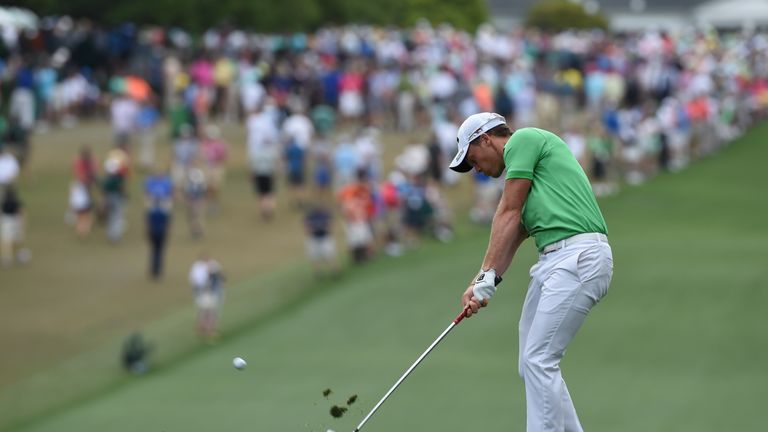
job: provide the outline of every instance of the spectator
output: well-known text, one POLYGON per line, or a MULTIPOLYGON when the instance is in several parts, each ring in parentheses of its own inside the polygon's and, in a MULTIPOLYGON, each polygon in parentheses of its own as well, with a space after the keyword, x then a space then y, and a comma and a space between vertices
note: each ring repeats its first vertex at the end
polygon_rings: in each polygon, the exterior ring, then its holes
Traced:
POLYGON ((192 265, 189 275, 189 281, 192 287, 198 313, 197 318, 196 330, 199 337, 204 340, 212 340, 218 337, 218 316, 224 293, 224 278, 220 264, 203 253, 192 265))
POLYGON ((108 158, 105 162, 105 176, 102 185, 105 201, 105 213, 107 220, 107 234, 108 240, 112 243, 116 243, 121 240, 126 229, 126 224, 124 214, 125 201, 127 196, 126 185, 126 174, 121 168, 121 163, 119 158, 108 158))
POLYGON ((453 239, 453 216, 449 204, 442 194, 438 183, 427 180, 426 187, 426 196, 429 203, 433 210, 433 214, 430 221, 432 232, 435 238, 442 242, 447 243, 453 239))
POLYGON ((185 125, 189 125, 194 131, 197 122, 193 112, 191 110, 184 102, 182 98, 178 97, 174 97, 171 104, 168 107, 168 119, 170 127, 171 140, 175 140, 181 137, 185 125))
POLYGON ((599 122, 595 122, 590 128, 586 138, 587 145, 592 154, 591 174, 591 178, 595 195, 599 197, 616 193, 617 187, 612 181, 610 177, 610 170, 612 169, 613 151, 613 141, 599 122))
POLYGON ((586 139, 583 133, 581 125, 579 123, 580 120, 575 117, 566 121, 566 126, 563 135, 563 139, 567 144, 569 149, 576 159, 581 167, 586 171, 588 166, 587 159, 587 148, 586 139))
POLYGON ((365 170, 358 170, 357 180, 343 187, 339 193, 339 200, 341 204, 347 241, 352 259, 355 264, 361 264, 370 258, 373 246, 373 234, 371 226, 371 221, 373 206, 373 197, 368 182, 368 176, 365 170))
POLYGON ((39 103, 39 115, 37 131, 46 132, 54 120, 54 110, 52 104, 53 95, 58 77, 58 71, 50 65, 50 61, 48 61, 35 71, 35 86, 37 94, 37 100, 39 103))
POLYGON ((70 185, 69 196, 69 211, 74 215, 75 233, 80 238, 86 237, 91 231, 93 219, 93 203, 87 188, 80 180, 73 180, 70 185))
MULTIPOLYGON (((171 174, 174 184, 183 185, 188 177, 188 173, 198 158, 199 154, 199 145, 194 133, 194 128, 189 123, 181 126, 179 137, 174 140, 173 145, 173 150, 171 174)), ((178 196, 183 199, 183 191, 179 190, 182 195, 178 196)))
POLYGON ((11 93, 9 105, 9 122, 12 139, 17 147, 16 155, 20 166, 24 167, 29 151, 29 137, 35 125, 35 112, 34 73, 32 68, 23 63, 16 74, 16 84, 11 93))
POLYGON ((490 177, 480 172, 473 171, 473 177, 475 188, 474 204, 470 212, 470 218, 474 223, 483 224, 489 224, 492 220, 496 210, 502 191, 501 184, 490 177))
POLYGON ((213 67, 213 73, 215 84, 214 111, 217 116, 225 122, 230 123, 234 121, 236 117, 236 100, 234 92, 234 82, 236 77, 237 71, 235 62, 229 57, 225 55, 219 55, 213 67))
POLYGON ((312 264, 316 277, 321 278, 337 274, 338 268, 335 244, 332 233, 332 214, 329 208, 319 202, 311 205, 306 212, 304 221, 306 233, 306 249, 307 255, 312 264))
POLYGON ((220 129, 214 125, 208 125, 205 129, 205 137, 201 145, 201 152, 205 177, 207 181, 207 202, 209 213, 214 214, 218 211, 220 195, 226 176, 226 162, 228 155, 228 144, 221 137, 220 129))
POLYGON ((282 132, 284 141, 286 145, 285 151, 286 167, 288 176, 288 180, 295 202, 296 206, 302 206, 306 198, 306 190, 305 186, 306 176, 306 154, 310 147, 314 133, 314 127, 311 120, 304 114, 304 110, 300 103, 294 103, 293 112, 283 123, 282 132))
POLYGON ((347 120, 358 119, 364 114, 365 108, 363 97, 364 83, 363 69, 360 63, 352 63, 345 71, 342 75, 339 82, 340 95, 339 100, 339 111, 342 117, 347 120))
MULTIPOLYGON (((455 139, 458 129, 458 125, 450 119, 450 112, 441 118, 436 119, 433 125, 433 133, 436 141, 439 147, 439 155, 430 155, 430 158, 437 157, 441 160, 451 160, 455 153, 455 139)), ((442 172, 440 176, 441 181, 448 185, 455 185, 458 181, 460 177, 457 173, 447 168, 447 164, 442 164, 441 167, 442 172)), ((437 149, 430 149, 430 152, 437 152, 437 149)))
POLYGON ((135 374, 142 374, 148 372, 149 366, 147 356, 152 350, 152 346, 146 342, 140 333, 136 332, 132 334, 124 341, 122 355, 122 363, 124 368, 129 372, 135 374))
POLYGON ((18 196, 14 185, 6 186, 0 208, 0 264, 4 267, 12 266, 15 262, 24 263, 28 262, 31 256, 30 251, 24 245, 24 230, 25 232, 23 205, 18 196))
POLYGON ((430 180, 441 184, 443 180, 443 172, 446 165, 446 161, 436 135, 434 133, 430 139, 427 147, 428 155, 428 159, 426 172, 430 180))
POLYGON ((254 188, 258 196, 260 213, 263 220, 272 220, 276 207, 276 202, 274 196, 274 178, 279 156, 279 139, 278 130, 273 117, 265 108, 249 115, 246 126, 247 130, 247 150, 254 188))
POLYGON ((164 252, 170 227, 173 198, 173 185, 170 176, 157 169, 145 179, 144 188, 146 215, 146 233, 150 248, 149 277, 156 280, 162 276, 164 252))
POLYGON ((173 197, 173 183, 171 177, 166 173, 156 168, 145 180, 144 185, 144 191, 146 207, 160 206, 168 208, 172 207, 173 197))
POLYGON ((379 194, 382 206, 383 215, 382 216, 384 227, 384 251, 387 255, 394 256, 398 256, 402 254, 402 248, 401 239, 403 230, 402 223, 402 211, 401 188, 402 190, 407 179, 398 171, 393 171, 389 175, 386 181, 382 183, 379 189, 379 194))
POLYGON ((306 159, 305 148, 299 145, 297 140, 291 139, 286 145, 284 152, 285 164, 288 183, 293 196, 294 204, 297 208, 302 208, 306 197, 305 183, 306 181, 306 159))
POLYGON ((119 94, 111 101, 111 118, 114 136, 114 141, 117 146, 121 146, 127 148, 130 146, 132 139, 137 127, 137 122, 140 108, 137 102, 124 94, 119 94))
POLYGON ((159 121, 160 114, 158 110, 151 101, 147 100, 142 103, 137 115, 136 125, 139 135, 140 148, 139 151, 139 166, 146 170, 151 168, 155 163, 155 156, 156 126, 159 121))
POLYGON ((360 129, 354 141, 355 152, 357 156, 357 170, 365 170, 370 180, 376 181, 380 178, 381 172, 381 146, 379 141, 380 133, 378 129, 373 127, 368 127, 360 129))
POLYGON ((351 141, 351 137, 346 134, 342 134, 334 151, 333 158, 333 169, 335 185, 338 189, 354 181, 356 172, 360 158, 355 147, 351 141))
POLYGON ((15 182, 19 174, 20 168, 19 164, 15 156, 10 152, 5 144, 0 143, 0 192, 15 182))
POLYGON ((420 240, 431 221, 434 211, 434 209, 427 196, 427 181, 424 174, 411 176, 411 181, 403 196, 403 220, 405 240, 405 245, 412 248, 419 245, 420 240))
POLYGON ((323 133, 318 133, 318 140, 313 147, 312 155, 313 159, 314 177, 314 193, 321 197, 331 198, 330 193, 333 182, 333 168, 331 158, 331 145, 328 139, 323 133))
POLYGON ((151 279, 156 280, 162 276, 163 268, 163 259, 166 242, 170 226, 170 222, 171 218, 170 211, 167 207, 157 204, 153 204, 147 209, 146 216, 146 221, 147 237, 150 248, 150 252, 149 275, 151 279))
POLYGON ((73 162, 72 169, 74 179, 82 184, 86 189, 91 196, 92 194, 92 188, 97 185, 99 173, 98 170, 98 161, 92 154, 91 149, 87 146, 82 146, 78 155, 73 162))
POLYGON ((198 239, 202 237, 204 232, 203 227, 203 218, 205 211, 205 202, 207 191, 207 185, 204 171, 197 167, 193 167, 188 172, 183 187, 184 200, 187 211, 187 218, 190 234, 193 239, 198 239))
POLYGON ((196 116, 202 124, 206 124, 210 108, 214 100, 214 68, 207 54, 203 54, 198 56, 191 65, 189 71, 192 82, 192 87, 194 90, 192 100, 192 105, 196 116))

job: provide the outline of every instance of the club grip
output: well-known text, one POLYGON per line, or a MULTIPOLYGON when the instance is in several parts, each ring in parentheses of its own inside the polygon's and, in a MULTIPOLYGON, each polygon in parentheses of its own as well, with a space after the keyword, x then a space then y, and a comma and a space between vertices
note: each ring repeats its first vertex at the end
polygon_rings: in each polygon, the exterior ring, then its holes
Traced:
MULTIPOLYGON (((467 316, 467 313, 470 308, 471 307, 467 306, 462 311, 453 321, 453 323, 457 325, 458 324, 467 316)), ((502 281, 503 280, 501 276, 496 276, 494 283, 495 286, 498 286, 502 281)))
POLYGON ((453 321, 454 324, 456 325, 460 323, 467 315, 467 313, 470 308, 471 307, 467 306, 462 311, 453 321))

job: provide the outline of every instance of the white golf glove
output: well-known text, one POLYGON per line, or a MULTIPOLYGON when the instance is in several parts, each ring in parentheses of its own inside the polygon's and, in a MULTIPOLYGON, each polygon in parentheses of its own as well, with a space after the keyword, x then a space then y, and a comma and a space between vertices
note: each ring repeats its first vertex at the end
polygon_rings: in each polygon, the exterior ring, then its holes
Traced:
POLYGON ((495 269, 489 269, 480 273, 474 283, 473 288, 473 294, 474 298, 481 302, 489 299, 496 293, 496 286, 501 280, 501 278, 497 278, 495 269))

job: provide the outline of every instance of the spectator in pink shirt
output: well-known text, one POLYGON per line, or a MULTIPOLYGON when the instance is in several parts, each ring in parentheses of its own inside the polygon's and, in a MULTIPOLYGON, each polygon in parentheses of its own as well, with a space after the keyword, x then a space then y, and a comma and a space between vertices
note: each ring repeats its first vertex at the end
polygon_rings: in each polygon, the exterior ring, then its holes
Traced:
POLYGON ((221 137, 220 129, 214 125, 208 125, 205 130, 205 136, 201 145, 201 151, 208 184, 208 206, 210 213, 214 213, 218 210, 219 194, 225 178, 226 162, 228 154, 228 144, 221 137))
POLYGON ((356 119, 361 117, 365 110, 363 97, 364 77, 362 67, 355 65, 347 69, 342 75, 340 81, 340 92, 339 107, 342 117, 349 119, 356 119))
POLYGON ((197 115, 202 124, 207 120, 209 111, 214 97, 214 72, 213 65, 209 60, 207 55, 202 55, 195 60, 190 67, 190 76, 196 90, 193 102, 194 106, 194 110, 197 115))

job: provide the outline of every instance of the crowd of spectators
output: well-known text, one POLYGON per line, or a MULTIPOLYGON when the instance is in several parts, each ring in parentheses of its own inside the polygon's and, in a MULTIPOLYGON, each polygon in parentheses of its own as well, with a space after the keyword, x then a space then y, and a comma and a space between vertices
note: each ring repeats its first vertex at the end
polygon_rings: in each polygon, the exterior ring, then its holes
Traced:
MULTIPOLYGON (((39 27, 5 37, 0 72, 2 83, 0 186, 3 195, 19 201, 12 185, 29 160, 34 135, 55 128, 72 128, 84 117, 101 117, 111 121, 113 149, 104 161, 98 161, 83 147, 73 167, 70 203, 76 234, 87 237, 95 220, 103 220, 109 241, 119 242, 124 232, 125 183, 144 170, 148 237, 153 250, 149 274, 158 278, 162 272, 162 255, 171 209, 177 203, 185 208, 191 238, 205 236, 205 218, 216 215, 225 180, 230 145, 245 146, 260 217, 267 223, 285 211, 305 211, 306 248, 319 274, 335 274, 339 268, 333 236, 334 218, 340 218, 352 262, 363 263, 379 251, 397 256, 429 234, 444 242, 452 239, 452 212, 444 191, 459 180, 445 168, 455 151, 457 125, 466 116, 481 111, 498 111, 515 128, 531 126, 547 128, 560 133, 591 179, 597 196, 615 193, 621 184, 639 185, 661 170, 678 171, 693 160, 711 154, 765 116, 768 105, 768 37, 762 33, 720 33, 692 28, 672 34, 654 30, 618 35, 600 31, 568 31, 552 34, 524 28, 496 29, 486 24, 473 33, 424 22, 403 30, 356 25, 323 28, 313 33, 264 35, 227 27, 212 28, 196 38, 180 29, 124 25, 106 30, 88 21, 61 17, 41 19, 39 27), (422 141, 404 147, 395 161, 383 161, 383 135, 422 136, 422 141), (221 135, 221 127, 244 128, 246 143, 227 143, 221 135), (161 167, 156 141, 170 142, 171 166, 161 167), (292 208, 278 208, 274 193, 284 183, 292 208), (162 119, 168 123, 168 136, 157 131, 162 119)), ((490 222, 501 189, 498 180, 474 175, 477 194, 469 216, 476 222, 490 222)))

